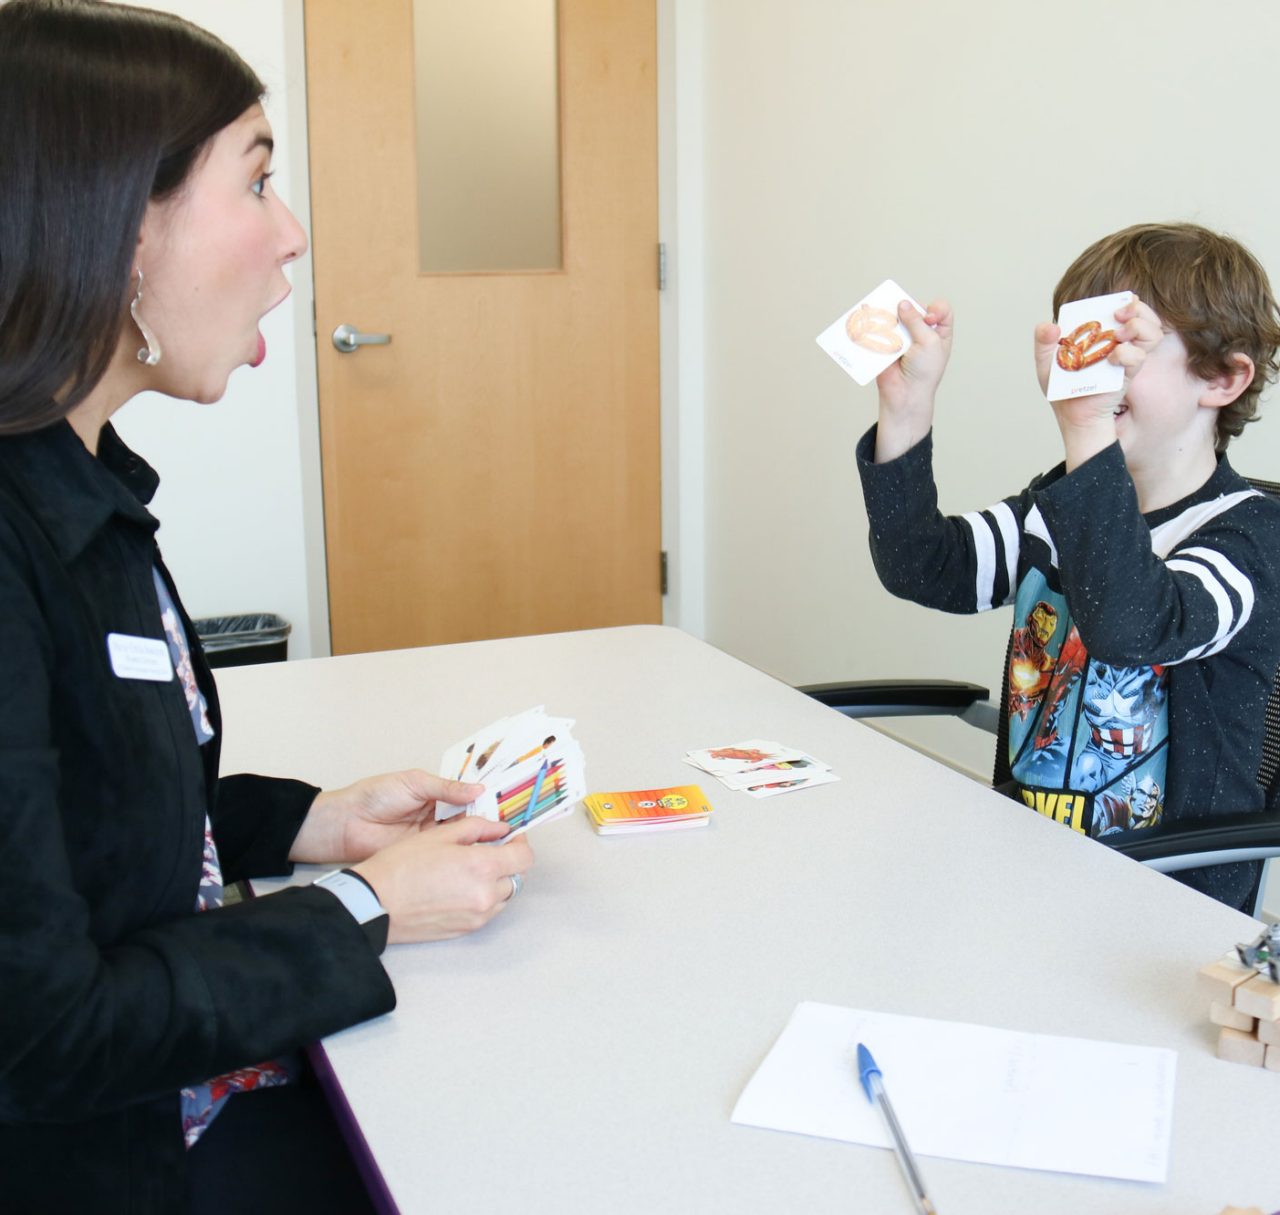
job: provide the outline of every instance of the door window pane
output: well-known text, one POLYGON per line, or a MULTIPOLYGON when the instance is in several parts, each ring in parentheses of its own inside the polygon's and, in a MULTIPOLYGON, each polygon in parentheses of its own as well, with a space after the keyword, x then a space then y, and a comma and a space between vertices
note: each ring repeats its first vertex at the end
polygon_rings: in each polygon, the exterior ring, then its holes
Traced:
POLYGON ((414 19, 420 269, 425 272, 545 270, 561 268, 561 231, 557 0, 414 0, 414 19))

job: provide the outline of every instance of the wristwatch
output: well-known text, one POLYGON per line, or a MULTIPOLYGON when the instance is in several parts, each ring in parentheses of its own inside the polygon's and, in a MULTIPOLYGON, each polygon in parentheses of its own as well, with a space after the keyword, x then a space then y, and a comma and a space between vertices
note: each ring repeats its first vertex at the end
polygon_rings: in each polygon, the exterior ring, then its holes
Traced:
POLYGON ((311 884, 324 888, 340 900, 364 931, 373 949, 379 954, 385 950, 389 927, 389 915, 381 904, 372 886, 362 877, 351 869, 344 869, 325 874, 311 884))

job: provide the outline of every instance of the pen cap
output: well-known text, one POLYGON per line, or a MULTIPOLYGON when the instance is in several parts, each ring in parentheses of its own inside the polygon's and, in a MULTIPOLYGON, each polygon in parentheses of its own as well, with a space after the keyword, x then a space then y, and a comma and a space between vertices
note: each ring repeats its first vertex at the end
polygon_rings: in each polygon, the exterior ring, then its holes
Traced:
POLYGON ((857 1063, 860 1080, 869 1101, 874 1100, 871 1081, 873 1076, 877 1078, 882 1078, 882 1074, 869 1050, 860 1042, 857 1047, 857 1063))

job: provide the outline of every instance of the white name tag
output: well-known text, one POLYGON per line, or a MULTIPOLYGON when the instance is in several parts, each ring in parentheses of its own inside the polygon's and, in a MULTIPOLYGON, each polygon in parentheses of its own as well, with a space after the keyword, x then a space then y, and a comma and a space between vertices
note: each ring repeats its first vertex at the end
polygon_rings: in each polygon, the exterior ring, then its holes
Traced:
POLYGON ((165 641, 116 633, 107 634, 107 644, 113 671, 118 678, 163 682, 171 681, 175 675, 168 645, 165 641))

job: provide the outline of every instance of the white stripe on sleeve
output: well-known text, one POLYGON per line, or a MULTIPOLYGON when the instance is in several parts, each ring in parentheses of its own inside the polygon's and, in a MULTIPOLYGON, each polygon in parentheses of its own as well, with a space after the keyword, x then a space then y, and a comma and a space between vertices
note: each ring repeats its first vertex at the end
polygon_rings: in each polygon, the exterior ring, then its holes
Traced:
POLYGON ((1024 522, 1024 529, 1027 534, 1039 538, 1048 546, 1051 566, 1055 569, 1059 568, 1059 561, 1056 547, 1050 534, 1046 523, 1038 507, 1034 505, 1028 513, 1024 522))
POLYGON ((977 612, 992 609, 996 554, 995 537, 987 521, 980 512, 968 512, 961 517, 969 526, 973 536, 976 562, 975 601, 977 612))
POLYGON ((1013 511, 1006 502, 1000 502, 991 508, 990 512, 994 517, 999 528, 1003 542, 1008 589, 1004 603, 1013 603, 1016 593, 1015 580, 1020 548, 1018 525, 1013 511))
MULTIPOLYGON (((1194 653, 1194 657, 1205 657, 1223 650, 1249 621, 1256 600, 1251 581, 1219 551, 1199 546, 1182 550, 1166 563, 1167 568, 1188 570, 1202 577, 1192 563, 1182 559, 1192 557, 1213 568, 1220 580, 1234 591, 1241 603, 1238 616, 1223 621, 1221 607, 1219 603, 1219 628, 1212 641, 1194 653)), ((1219 586, 1219 593, 1225 594, 1219 586)))

